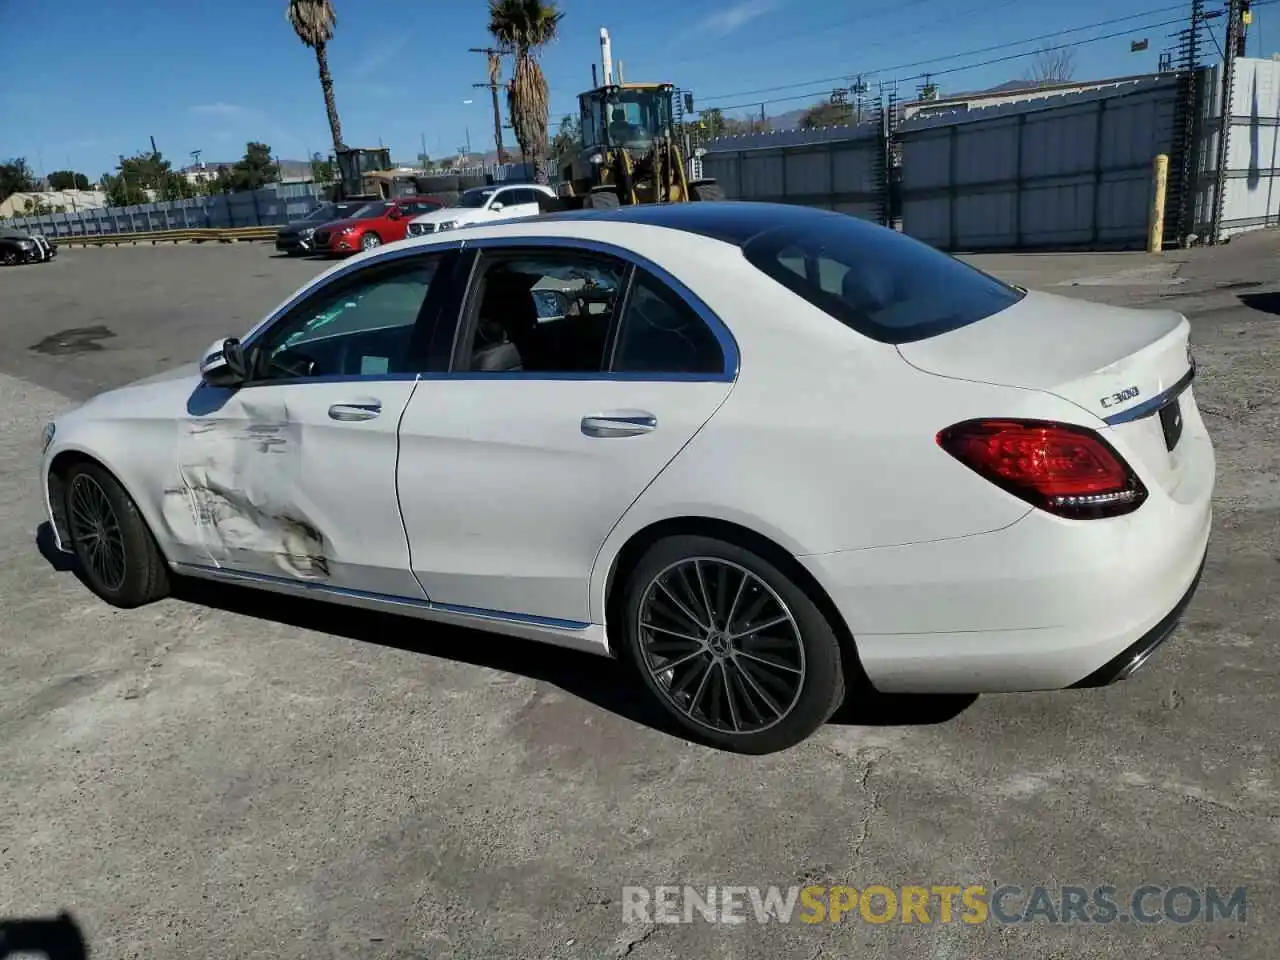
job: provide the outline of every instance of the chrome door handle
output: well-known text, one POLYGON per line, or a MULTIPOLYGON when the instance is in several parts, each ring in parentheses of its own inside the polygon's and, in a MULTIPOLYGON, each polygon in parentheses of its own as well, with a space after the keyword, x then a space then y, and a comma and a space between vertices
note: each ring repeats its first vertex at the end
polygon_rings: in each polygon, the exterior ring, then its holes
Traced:
POLYGON ((647 413, 638 412, 634 413, 604 414, 584 417, 581 421, 581 430, 584 435, 597 438, 628 437, 652 432, 657 426, 657 418, 647 413))
POLYGON ((331 419, 345 422, 371 420, 377 417, 381 411, 381 403, 377 400, 358 400, 349 402, 333 404, 328 408, 328 414, 331 419))

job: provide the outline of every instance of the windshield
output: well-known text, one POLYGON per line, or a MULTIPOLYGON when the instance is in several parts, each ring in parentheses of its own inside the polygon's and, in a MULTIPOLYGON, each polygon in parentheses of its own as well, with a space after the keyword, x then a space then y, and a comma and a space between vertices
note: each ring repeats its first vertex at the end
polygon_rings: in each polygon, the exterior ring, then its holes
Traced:
POLYGON ((301 219, 308 221, 326 221, 334 219, 337 213, 334 203, 324 203, 301 219))
POLYGON ((456 206, 468 208, 482 208, 491 196, 496 192, 496 188, 476 188, 466 191, 461 195, 456 206))
POLYGON ((917 240, 851 216, 832 215, 801 227, 783 227, 763 232, 746 243, 743 249, 744 257, 757 268, 848 327, 883 343, 900 344, 925 339, 974 323, 1003 310, 1022 299, 1025 293, 917 240))
POLYGON ((583 98, 582 125, 584 140, 589 146, 600 145, 636 147, 645 147, 656 137, 670 130, 670 93, 652 90, 629 90, 623 89, 610 94, 603 104, 599 98, 583 98))
POLYGON ((366 204, 350 215, 350 219, 367 219, 377 217, 381 215, 389 208, 390 204, 385 201, 377 201, 366 204))

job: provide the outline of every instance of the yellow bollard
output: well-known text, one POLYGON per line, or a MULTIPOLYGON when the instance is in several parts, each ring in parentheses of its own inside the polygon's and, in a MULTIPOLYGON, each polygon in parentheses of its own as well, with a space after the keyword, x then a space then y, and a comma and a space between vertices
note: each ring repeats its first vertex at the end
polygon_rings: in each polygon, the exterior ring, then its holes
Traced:
POLYGON ((1162 252, 1163 243, 1164 221, 1168 176, 1169 156, 1162 154, 1155 157, 1153 168, 1153 196, 1149 219, 1148 253, 1162 252))

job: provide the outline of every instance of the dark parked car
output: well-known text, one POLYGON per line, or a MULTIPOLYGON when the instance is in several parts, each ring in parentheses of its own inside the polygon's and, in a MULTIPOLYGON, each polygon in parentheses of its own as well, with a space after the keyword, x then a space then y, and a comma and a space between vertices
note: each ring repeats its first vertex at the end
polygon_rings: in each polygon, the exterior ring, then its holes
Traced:
POLYGON ((57 256, 57 245, 41 235, 23 229, 0 226, 0 265, 47 262, 57 256))
POLYGON ((309 214, 299 220, 293 221, 279 228, 276 239, 276 249, 291 255, 307 254, 315 252, 313 238, 315 231, 326 223, 347 218, 351 216, 369 201, 363 199, 323 203, 309 214))

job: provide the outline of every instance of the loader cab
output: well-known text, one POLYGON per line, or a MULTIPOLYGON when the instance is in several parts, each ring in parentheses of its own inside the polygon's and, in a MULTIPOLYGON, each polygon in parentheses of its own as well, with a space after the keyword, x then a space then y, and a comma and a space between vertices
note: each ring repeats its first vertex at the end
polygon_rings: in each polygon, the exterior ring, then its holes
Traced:
POLYGON ((645 84, 637 83, 604 86, 580 95, 580 120, 584 149, 624 149, 641 153, 649 149, 655 139, 673 134, 673 86, 669 84, 645 84))
POLYGON ((381 189, 375 178, 370 178, 370 174, 390 170, 392 165, 388 148, 348 148, 340 150, 336 153, 336 162, 340 192, 345 197, 367 194, 386 195, 386 191, 381 189))

